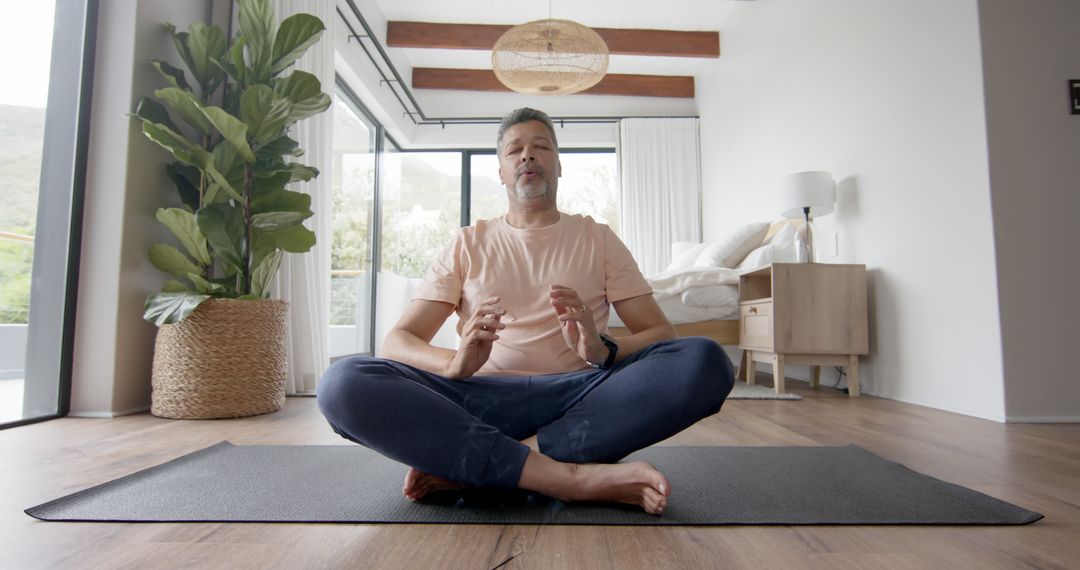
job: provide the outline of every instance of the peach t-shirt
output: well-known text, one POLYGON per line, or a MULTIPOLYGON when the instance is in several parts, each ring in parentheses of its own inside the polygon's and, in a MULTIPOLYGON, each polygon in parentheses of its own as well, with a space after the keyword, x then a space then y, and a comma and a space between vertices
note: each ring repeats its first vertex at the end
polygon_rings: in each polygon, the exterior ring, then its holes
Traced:
POLYGON ((607 331, 609 303, 653 293, 627 248, 606 224, 597 223, 589 216, 561 214, 559 221, 550 226, 536 229, 521 229, 510 226, 503 217, 491 220, 478 220, 475 226, 463 228, 433 263, 412 298, 453 303, 459 316, 458 333, 479 303, 493 296, 500 296, 499 303, 507 312, 500 321, 506 325, 495 342, 489 358, 476 375, 534 375, 575 371, 587 368, 588 364, 566 345, 549 296, 551 283, 573 288, 591 310, 598 330, 607 331))

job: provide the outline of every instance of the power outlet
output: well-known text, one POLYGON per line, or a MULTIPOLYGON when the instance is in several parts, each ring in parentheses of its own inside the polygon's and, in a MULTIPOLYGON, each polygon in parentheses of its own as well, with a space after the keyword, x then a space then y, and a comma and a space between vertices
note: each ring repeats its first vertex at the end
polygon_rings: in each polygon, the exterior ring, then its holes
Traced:
POLYGON ((1070 104, 1071 110, 1071 114, 1076 115, 1080 115, 1080 79, 1075 79, 1073 80, 1069 80, 1070 104))

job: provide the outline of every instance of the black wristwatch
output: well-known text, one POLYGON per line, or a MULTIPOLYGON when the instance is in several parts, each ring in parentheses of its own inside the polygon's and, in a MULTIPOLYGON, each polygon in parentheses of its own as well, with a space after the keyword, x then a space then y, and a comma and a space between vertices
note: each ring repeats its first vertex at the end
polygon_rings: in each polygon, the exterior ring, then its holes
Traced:
POLYGON ((608 369, 614 364, 618 351, 618 345, 614 338, 604 333, 600 333, 599 336, 602 343, 607 347, 609 352, 603 364, 598 364, 586 361, 588 364, 594 368, 599 369, 608 369))

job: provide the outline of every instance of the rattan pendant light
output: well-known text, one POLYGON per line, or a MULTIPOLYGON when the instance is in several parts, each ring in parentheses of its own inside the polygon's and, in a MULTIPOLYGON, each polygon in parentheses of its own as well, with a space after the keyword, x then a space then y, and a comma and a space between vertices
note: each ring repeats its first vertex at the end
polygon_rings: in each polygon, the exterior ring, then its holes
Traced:
POLYGON ((492 65, 497 78, 507 87, 514 91, 525 94, 554 95, 576 93, 592 87, 602 79, 607 71, 609 55, 608 48, 601 36, 591 29, 573 21, 549 18, 530 22, 513 27, 499 38, 492 51, 492 65))

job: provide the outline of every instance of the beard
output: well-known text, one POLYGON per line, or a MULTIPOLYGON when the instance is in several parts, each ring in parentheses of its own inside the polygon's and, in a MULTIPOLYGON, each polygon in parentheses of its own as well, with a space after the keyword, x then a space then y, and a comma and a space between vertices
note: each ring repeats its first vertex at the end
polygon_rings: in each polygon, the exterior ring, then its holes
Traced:
POLYGON ((520 201, 528 201, 540 199, 547 197, 550 193, 551 187, 546 180, 527 183, 520 181, 514 186, 514 193, 516 198, 520 201))
POLYGON ((513 191, 515 198, 519 201, 533 201, 547 198, 554 195, 555 187, 547 178, 545 172, 534 166, 530 168, 539 174, 538 179, 532 180, 526 180, 524 177, 524 169, 520 169, 516 174, 516 179, 513 191))

